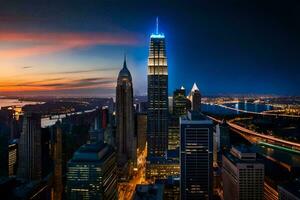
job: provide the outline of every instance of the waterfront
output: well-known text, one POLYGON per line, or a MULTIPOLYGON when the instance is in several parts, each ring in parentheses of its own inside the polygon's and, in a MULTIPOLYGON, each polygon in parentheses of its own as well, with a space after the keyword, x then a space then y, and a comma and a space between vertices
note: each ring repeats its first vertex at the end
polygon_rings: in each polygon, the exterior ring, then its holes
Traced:
POLYGON ((26 101, 21 101, 17 99, 10 99, 0 98, 0 108, 10 106, 22 107, 26 105, 32 105, 39 104, 42 102, 26 101))
POLYGON ((202 111, 206 113, 212 114, 223 115, 236 115, 241 114, 241 112, 237 110, 243 110, 249 112, 261 113, 262 112, 272 110, 273 108, 272 106, 264 104, 259 104, 253 103, 241 102, 239 103, 231 103, 223 104, 226 106, 231 108, 233 109, 228 109, 219 105, 215 104, 202 104, 202 111))
MULTIPOLYGON (((261 144, 256 144, 252 143, 252 148, 259 154, 263 156, 268 157, 277 161, 279 161, 291 167, 297 168, 300 167, 300 154, 295 153, 286 151, 286 150, 270 146, 268 146, 261 144)), ((202 104, 202 111, 205 113, 209 115, 220 116, 224 117, 225 116, 229 116, 234 118, 238 116, 238 115, 243 113, 240 112, 225 108, 215 104, 202 104)), ((273 107, 268 105, 263 104, 245 103, 229 103, 231 104, 226 104, 226 106, 234 108, 238 108, 239 110, 243 110, 251 112, 256 112, 258 113, 273 109, 273 107)), ((243 139, 239 137, 238 137, 237 141, 233 141, 233 145, 235 144, 239 144, 243 139)), ((230 132, 235 135, 239 134, 232 131, 230 132)))

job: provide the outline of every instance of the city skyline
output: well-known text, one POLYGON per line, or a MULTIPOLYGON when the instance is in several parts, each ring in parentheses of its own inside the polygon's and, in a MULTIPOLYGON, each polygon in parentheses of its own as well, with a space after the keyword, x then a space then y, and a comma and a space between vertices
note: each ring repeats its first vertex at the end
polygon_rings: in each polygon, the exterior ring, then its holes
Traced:
POLYGON ((149 37, 155 30, 155 19, 158 15, 160 19, 160 30, 167 35, 167 52, 169 68, 169 95, 183 84, 188 90, 195 81, 203 95, 234 94, 257 94, 300 95, 299 87, 297 52, 299 27, 298 23, 292 24, 300 16, 296 12, 296 3, 290 5, 277 3, 270 5, 265 2, 239 3, 234 2, 224 3, 193 2, 189 4, 176 2, 171 7, 164 0, 157 9, 151 4, 148 9, 141 3, 129 4, 118 2, 118 8, 108 2, 82 5, 79 1, 66 8, 67 2, 46 4, 42 3, 24 5, 20 4, 8 3, 1 7, 0 48, 0 65, 5 73, 1 73, 0 95, 77 96, 105 96, 114 97, 117 76, 124 52, 126 52, 132 73, 135 96, 145 95, 147 86, 147 60, 149 37), (152 13, 143 12, 152 8, 152 13), (261 22, 261 16, 266 17, 261 22), (277 14, 278 10, 284 14, 277 14), (242 14, 244 10, 248 15, 242 14), (40 12, 31 12, 35 10, 40 12), (185 76, 181 77, 184 72, 185 76))
POLYGON ((300 4, 275 1, 271 3, 264 1, 179 1, 156 0, 148 1, 104 1, 62 0, 57 2, 40 1, 36 3, 19 3, 9 2, 0 7, 0 85, 0 196, 5 199, 28 199, 32 200, 49 199, 72 199, 142 200, 146 199, 167 200, 231 200, 248 199, 263 200, 300 199, 300 72, 298 54, 300 27, 300 4))

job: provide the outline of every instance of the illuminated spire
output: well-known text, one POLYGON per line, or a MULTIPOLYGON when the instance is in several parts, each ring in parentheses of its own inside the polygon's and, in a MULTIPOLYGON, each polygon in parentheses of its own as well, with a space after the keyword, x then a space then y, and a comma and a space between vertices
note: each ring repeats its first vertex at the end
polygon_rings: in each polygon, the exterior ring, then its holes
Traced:
POLYGON ((156 34, 158 34, 158 29, 159 21, 157 16, 156 21, 156 34))
POLYGON ((192 89, 191 90, 192 92, 196 91, 200 91, 199 90, 197 86, 196 83, 194 83, 192 89))
POLYGON ((153 33, 151 34, 151 38, 164 38, 165 37, 163 33, 159 33, 159 26, 158 28, 159 24, 159 20, 157 16, 156 19, 156 28, 155 33, 153 33))
POLYGON ((182 86, 181 85, 181 90, 185 90, 186 89, 182 86))

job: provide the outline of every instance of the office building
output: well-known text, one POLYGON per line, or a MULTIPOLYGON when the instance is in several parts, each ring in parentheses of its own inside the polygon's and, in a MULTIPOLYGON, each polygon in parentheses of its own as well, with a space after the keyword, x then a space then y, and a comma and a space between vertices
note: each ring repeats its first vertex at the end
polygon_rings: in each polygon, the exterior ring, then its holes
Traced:
POLYGON ((179 127, 179 117, 172 115, 169 119, 169 125, 168 130, 169 128, 168 135, 168 150, 177 150, 179 151, 180 140, 179 127))
POLYGON ((200 91, 197 86, 196 83, 194 83, 192 88, 188 96, 189 101, 190 99, 191 105, 191 110, 196 111, 201 111, 201 95, 200 91))
POLYGON ((123 67, 119 73, 117 82, 116 93, 116 135, 117 151, 117 155, 118 165, 121 167, 125 166, 128 162, 133 165, 136 165, 137 155, 136 156, 137 149, 136 138, 134 130, 134 116, 133 97, 133 93, 132 78, 127 66, 125 57, 124 59, 123 67))
POLYGON ((151 161, 147 161, 146 166, 146 179, 153 181, 154 181, 157 179, 166 179, 170 176, 179 176, 180 172, 180 165, 178 160, 171 159, 167 159, 163 157, 161 158, 152 158, 151 161))
POLYGON ((140 184, 136 186, 134 195, 133 200, 163 200, 164 194, 164 188, 162 184, 154 184, 144 185, 140 184))
POLYGON ((137 143, 137 148, 139 152, 144 150, 146 146, 147 134, 147 113, 136 113, 136 126, 135 131, 136 129, 137 143))
POLYGON ((187 114, 188 108, 188 99, 186 97, 186 91, 184 87, 183 86, 179 89, 176 89, 173 94, 173 115, 179 118, 179 117, 187 114))
POLYGON ((181 188, 180 195, 182 200, 205 199, 212 199, 213 183, 212 184, 213 168, 213 153, 212 155, 213 147, 213 122, 205 117, 201 113, 195 112, 188 112, 188 115, 184 116, 180 118, 180 187, 181 188))
POLYGON ((148 62, 148 105, 147 128, 148 156, 148 160, 151 160, 152 157, 163 157, 167 151, 168 143, 168 117, 169 113, 168 108, 168 70, 166 50, 166 46, 165 37, 163 33, 159 33, 158 28, 158 19, 157 22, 156 33, 150 36, 150 44, 148 62))
POLYGON ((223 122, 219 125, 220 133, 220 146, 221 150, 227 150, 225 149, 229 150, 231 147, 230 139, 230 135, 229 128, 225 120, 224 122, 223 122))
POLYGON ((12 139, 14 140, 10 140, 8 148, 8 176, 15 176, 17 172, 18 155, 18 139, 12 139))
POLYGON ((72 159, 68 162, 67 167, 67 173, 66 188, 68 199, 104 199, 108 200, 117 199, 117 173, 116 156, 114 151, 112 147, 106 144, 102 143, 95 144, 86 144, 80 147, 78 151, 75 152, 72 159))
POLYGON ((42 176, 42 157, 41 159, 42 151, 42 144, 41 146, 42 141, 41 134, 42 136, 41 129, 41 118, 40 114, 28 112, 24 112, 23 127, 22 132, 20 137, 19 148, 19 154, 18 171, 17 173, 19 178, 22 178, 30 181, 33 180, 40 180, 42 176))
POLYGON ((164 200, 179 200, 180 198, 180 178, 177 176, 170 176, 166 179, 159 179, 155 181, 155 184, 162 184, 164 187, 164 200))
POLYGON ((225 152, 223 156, 222 163, 223 161, 222 175, 223 185, 224 199, 238 200, 243 199, 254 199, 258 200, 263 199, 264 185, 264 164, 257 159, 256 154, 251 151, 248 147, 244 146, 240 146, 236 147, 232 147, 230 152, 225 152))

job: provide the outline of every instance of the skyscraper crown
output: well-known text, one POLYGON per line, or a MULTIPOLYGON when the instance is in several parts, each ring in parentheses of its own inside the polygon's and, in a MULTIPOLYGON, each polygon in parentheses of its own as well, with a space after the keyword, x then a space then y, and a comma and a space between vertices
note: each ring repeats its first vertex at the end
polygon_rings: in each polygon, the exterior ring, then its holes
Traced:
POLYGON ((196 84, 197 83, 194 83, 192 88, 191 91, 192 92, 199 91, 199 89, 196 84))
POLYGON ((159 25, 159 21, 157 16, 156 21, 156 29, 155 33, 151 34, 151 38, 164 38, 165 37, 163 33, 159 33, 159 28, 158 30, 159 25))
POLYGON ((118 77, 118 79, 123 78, 129 78, 127 79, 132 80, 131 74, 127 67, 126 58, 126 56, 124 56, 123 68, 120 70, 118 77))

